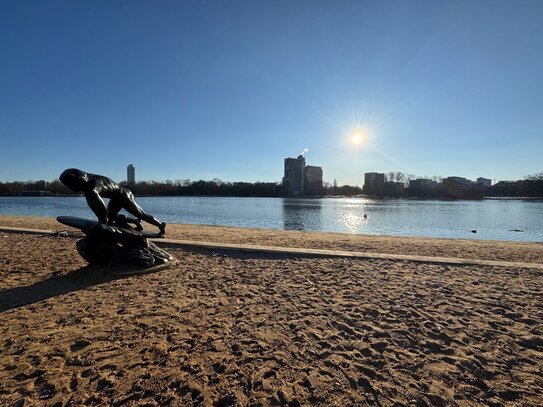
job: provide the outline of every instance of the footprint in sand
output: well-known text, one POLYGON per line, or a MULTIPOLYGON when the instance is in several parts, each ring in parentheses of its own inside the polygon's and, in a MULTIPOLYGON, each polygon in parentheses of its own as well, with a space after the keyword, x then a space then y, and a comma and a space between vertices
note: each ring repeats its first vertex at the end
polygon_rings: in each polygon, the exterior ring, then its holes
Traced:
POLYGON ((92 343, 88 340, 83 338, 79 339, 77 339, 71 346, 70 348, 72 352, 76 352, 90 345, 92 343))

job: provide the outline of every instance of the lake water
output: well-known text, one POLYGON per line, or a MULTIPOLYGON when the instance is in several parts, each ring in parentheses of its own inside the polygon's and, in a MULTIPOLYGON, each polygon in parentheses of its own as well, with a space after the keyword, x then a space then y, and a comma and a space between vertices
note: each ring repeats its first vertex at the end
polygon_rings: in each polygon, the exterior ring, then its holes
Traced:
MULTIPOLYGON (((336 232, 359 234, 460 238, 543 242, 543 201, 524 200, 491 200, 469 201, 415 200, 390 199, 382 200, 359 198, 337 198, 315 199, 208 197, 140 197, 136 200, 147 212, 168 223, 198 224, 276 229, 336 232)), ((94 218, 83 197, 0 197, 0 214, 55 217, 61 215, 67 215, 94 218)))

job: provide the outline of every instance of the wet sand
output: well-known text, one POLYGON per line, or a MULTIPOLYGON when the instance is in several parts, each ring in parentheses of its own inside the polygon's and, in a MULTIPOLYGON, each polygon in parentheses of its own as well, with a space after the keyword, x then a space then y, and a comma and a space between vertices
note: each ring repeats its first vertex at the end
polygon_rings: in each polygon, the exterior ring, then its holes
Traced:
MULTIPOLYGON (((478 266, 451 266, 400 261, 301 257, 228 251, 170 251, 179 261, 168 269, 146 275, 117 277, 104 270, 89 269, 76 252, 74 236, 36 236, 0 232, 0 405, 93 405, 266 406, 270 405, 373 406, 540 406, 543 402, 543 272, 531 269, 478 266)), ((374 237, 176 225, 168 225, 167 238, 381 252, 454 256, 463 248, 461 257, 541 262, 543 246, 535 244, 374 237)), ((0 217, 0 225, 65 230, 50 219, 0 217)))

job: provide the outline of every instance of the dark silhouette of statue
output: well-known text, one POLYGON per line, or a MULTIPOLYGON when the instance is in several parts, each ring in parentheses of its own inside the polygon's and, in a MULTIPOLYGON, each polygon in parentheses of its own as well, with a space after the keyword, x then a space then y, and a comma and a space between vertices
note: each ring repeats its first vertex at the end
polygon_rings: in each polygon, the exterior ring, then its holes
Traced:
POLYGON ((166 224, 161 222, 151 215, 147 214, 135 201, 131 191, 118 185, 108 177, 85 172, 74 168, 70 168, 65 170, 60 176, 60 181, 67 187, 73 191, 83 193, 90 208, 96 215, 100 223, 125 228, 131 223, 136 224, 136 230, 142 230, 139 220, 143 220, 159 228, 161 235, 165 234, 165 228, 166 224), (136 219, 132 219, 119 214, 121 209, 125 209, 127 212, 136 217, 136 219), (102 198, 109 198, 109 203, 107 208, 102 198))

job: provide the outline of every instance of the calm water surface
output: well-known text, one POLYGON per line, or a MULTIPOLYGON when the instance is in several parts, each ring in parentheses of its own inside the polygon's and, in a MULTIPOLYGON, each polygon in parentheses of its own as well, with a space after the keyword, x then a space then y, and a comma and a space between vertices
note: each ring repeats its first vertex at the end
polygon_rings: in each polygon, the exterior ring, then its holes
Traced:
MULTIPOLYGON (((315 199, 207 197, 141 197, 136 200, 148 212, 169 223, 199 224, 277 229, 337 232, 360 234, 437 237, 543 242, 543 201, 499 200, 465 201, 418 200, 377 200, 361 198, 337 198, 315 199)), ((0 197, 0 214, 55 217, 61 215, 67 215, 94 218, 83 197, 0 197)))

